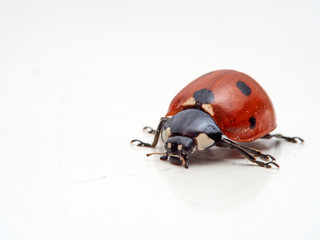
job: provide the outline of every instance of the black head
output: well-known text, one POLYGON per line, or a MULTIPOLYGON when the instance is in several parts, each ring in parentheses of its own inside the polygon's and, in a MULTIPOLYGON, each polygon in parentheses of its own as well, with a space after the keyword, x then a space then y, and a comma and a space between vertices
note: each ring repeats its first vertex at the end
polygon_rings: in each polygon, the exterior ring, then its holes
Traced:
POLYGON ((171 136, 173 137, 169 137, 165 143, 165 149, 167 153, 167 156, 170 157, 170 161, 175 164, 183 164, 187 169, 188 165, 187 158, 195 149, 196 144, 195 143, 193 139, 188 137, 182 136, 171 136))

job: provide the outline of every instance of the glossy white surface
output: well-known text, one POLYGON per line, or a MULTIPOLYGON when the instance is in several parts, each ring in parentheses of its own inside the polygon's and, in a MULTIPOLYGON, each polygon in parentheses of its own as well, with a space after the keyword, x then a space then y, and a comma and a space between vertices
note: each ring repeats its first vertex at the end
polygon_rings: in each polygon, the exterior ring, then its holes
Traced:
POLYGON ((319 171, 320 75, 319 67, 320 57, 320 5, 318 1, 166 1, 159 2, 143 1, 32 1, 2 1, 0 9, 0 215, 0 236, 1 240, 22 239, 78 239, 319 239, 320 201, 319 171), (160 117, 164 115, 171 100, 180 89, 192 80, 209 71, 222 68, 235 69, 249 74, 263 86, 273 101, 278 117, 277 132, 305 137, 305 144, 299 145, 276 141, 258 141, 254 146, 276 157, 282 169, 270 170, 255 166, 231 151, 212 150, 192 159, 188 170, 160 160, 158 155, 147 158, 146 153, 163 150, 160 146, 154 150, 131 147, 129 141, 134 138, 151 141, 152 137, 140 129, 146 125, 156 126, 160 117))

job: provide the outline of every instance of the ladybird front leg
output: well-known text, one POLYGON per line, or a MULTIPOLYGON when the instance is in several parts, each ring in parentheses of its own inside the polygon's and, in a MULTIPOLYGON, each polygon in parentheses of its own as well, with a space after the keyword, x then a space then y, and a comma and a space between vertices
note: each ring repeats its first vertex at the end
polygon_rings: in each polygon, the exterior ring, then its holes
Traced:
POLYGON ((167 119, 168 118, 161 118, 160 122, 157 128, 157 130, 155 130, 155 134, 153 142, 150 144, 151 143, 147 143, 137 139, 132 140, 131 143, 131 144, 135 142, 138 142, 137 146, 145 147, 149 147, 153 148, 157 145, 161 132, 163 128, 163 125, 167 119))
POLYGON ((138 142, 137 146, 146 147, 152 147, 152 144, 147 143, 137 139, 135 139, 130 142, 131 144, 135 142, 138 142))
POLYGON ((152 128, 148 126, 147 126, 143 128, 143 132, 144 131, 151 134, 155 134, 156 132, 157 131, 152 128))

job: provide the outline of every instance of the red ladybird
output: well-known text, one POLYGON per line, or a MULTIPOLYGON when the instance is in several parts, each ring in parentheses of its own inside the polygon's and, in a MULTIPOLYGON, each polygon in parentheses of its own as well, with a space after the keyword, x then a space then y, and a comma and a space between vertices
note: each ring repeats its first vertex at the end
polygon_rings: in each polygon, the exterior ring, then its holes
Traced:
POLYGON ((170 104, 166 117, 162 118, 156 131, 146 126, 150 133, 155 133, 155 137, 152 144, 145 143, 139 140, 132 140, 132 142, 139 142, 138 146, 152 147, 156 147, 160 134, 165 146, 166 153, 159 159, 166 160, 169 156, 172 163, 183 165, 188 169, 188 156, 196 150, 204 150, 213 146, 220 147, 231 148, 236 150, 249 160, 261 166, 270 168, 272 164, 278 167, 274 157, 268 154, 263 154, 258 150, 246 147, 238 144, 233 141, 242 142, 249 142, 261 138, 269 139, 273 137, 281 138, 291 142, 304 142, 300 137, 286 137, 279 134, 272 135, 268 134, 276 128, 276 121, 274 108, 268 95, 256 81, 246 74, 232 70, 217 70, 204 75, 191 82, 177 94, 170 104), (258 156, 261 160, 256 159, 258 156))

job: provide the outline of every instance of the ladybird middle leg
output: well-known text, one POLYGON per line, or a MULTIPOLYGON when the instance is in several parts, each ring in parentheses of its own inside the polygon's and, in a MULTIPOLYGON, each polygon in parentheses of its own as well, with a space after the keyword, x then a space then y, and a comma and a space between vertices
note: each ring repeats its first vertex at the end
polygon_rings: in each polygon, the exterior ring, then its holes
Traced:
POLYGON ((226 147, 237 150, 238 152, 250 161, 257 164, 262 167, 271 168, 272 166, 270 165, 273 165, 279 168, 280 166, 276 163, 275 162, 275 158, 270 155, 265 155, 261 153, 260 151, 256 151, 253 149, 246 147, 241 146, 234 142, 229 140, 229 139, 222 138, 217 145, 218 146, 222 147, 226 147), (264 161, 257 160, 254 155, 256 155, 262 158, 264 161), (269 161, 265 161, 270 158, 273 159, 269 161))
MULTIPOLYGON (((154 148, 157 144, 162 130, 163 129, 163 125, 167 119, 168 118, 161 118, 160 122, 156 130, 154 130, 151 128, 148 130, 152 129, 151 130, 155 131, 155 134, 153 142, 150 144, 137 139, 133 139, 131 142, 131 144, 135 142, 138 142, 137 146, 148 147, 154 148)), ((144 130, 149 128, 150 127, 145 127, 144 130)))

